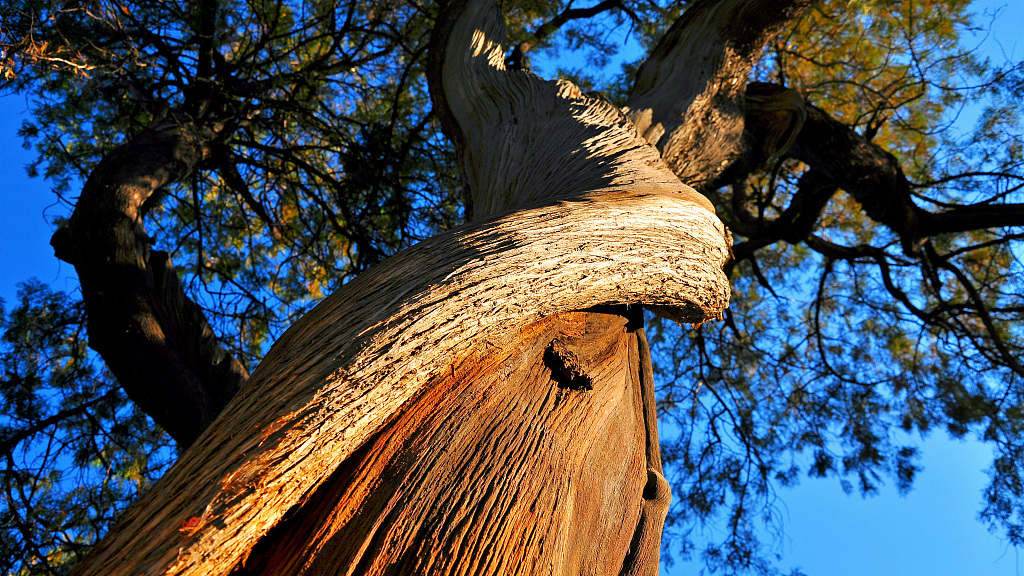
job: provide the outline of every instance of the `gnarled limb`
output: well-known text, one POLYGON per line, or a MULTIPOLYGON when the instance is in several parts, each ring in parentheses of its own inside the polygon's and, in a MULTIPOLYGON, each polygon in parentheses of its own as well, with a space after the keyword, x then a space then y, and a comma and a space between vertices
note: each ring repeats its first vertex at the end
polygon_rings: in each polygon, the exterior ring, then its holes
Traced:
POLYGON ((494 2, 459 0, 443 10, 435 27, 428 67, 432 98, 446 135, 455 142, 467 188, 467 213, 478 218, 545 199, 568 198, 602 188, 635 184, 658 186, 663 190, 680 193, 712 210, 711 204, 684 184, 660 161, 657 151, 648 145, 616 107, 600 97, 583 94, 574 84, 564 81, 546 81, 525 70, 506 70, 504 63, 504 19, 494 2))
POLYGON ((86 309, 89 345, 99 353, 130 397, 183 447, 187 447, 213 420, 248 377, 244 367, 220 346, 201 309, 185 295, 166 252, 152 250, 141 220, 162 188, 189 176, 206 156, 213 135, 189 121, 171 116, 110 153, 89 175, 68 225, 58 230, 51 241, 59 258, 76 266, 86 309))
POLYGON ((642 135, 660 151, 662 158, 681 180, 701 190, 713 182, 741 151, 740 142, 744 127, 743 94, 748 74, 769 39, 801 15, 811 4, 811 0, 721 0, 699 2, 686 10, 672 26, 639 70, 626 110, 629 117, 642 135))
MULTIPOLYGON (((1024 204, 985 204, 957 206, 942 212, 930 212, 916 205, 911 193, 912 187, 896 157, 816 106, 805 102, 803 118, 785 154, 806 164, 811 170, 803 179, 790 204, 777 219, 756 233, 749 247, 763 246, 782 239, 795 243, 806 238, 825 203, 836 189, 843 189, 859 202, 868 217, 888 227, 899 235, 905 252, 909 255, 915 255, 923 240, 934 235, 1008 226, 1024 226, 1024 204), (808 176, 814 180, 805 185, 808 176)), ((755 113, 747 115, 747 135, 762 135, 771 131, 774 117, 755 113)), ((738 158, 730 171, 749 171, 766 158, 759 149, 749 149, 738 158)), ((755 137, 744 139, 749 148, 757 148, 764 139, 755 137)))

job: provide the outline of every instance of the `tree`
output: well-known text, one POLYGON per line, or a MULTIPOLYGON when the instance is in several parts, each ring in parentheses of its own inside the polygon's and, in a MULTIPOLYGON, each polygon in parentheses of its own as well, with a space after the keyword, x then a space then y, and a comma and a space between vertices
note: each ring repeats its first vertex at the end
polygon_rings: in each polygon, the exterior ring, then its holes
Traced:
MULTIPOLYGON (((80 272, 92 346, 99 351, 131 398, 186 447, 218 414, 247 373, 212 337, 213 331, 140 227, 140 214, 161 207, 154 194, 180 190, 184 221, 196 223, 187 243, 212 291, 228 290, 242 261, 234 244, 266 245, 251 231, 258 220, 279 243, 317 263, 285 280, 325 278, 331 254, 343 253, 352 272, 409 240, 410 192, 423 194, 450 216, 452 200, 420 184, 452 161, 437 149, 435 117, 452 137, 469 192, 465 209, 478 219, 522 204, 631 185, 606 208, 629 205, 632 243, 617 235, 583 254, 610 256, 623 267, 606 271, 634 281, 596 295, 561 261, 575 293, 563 301, 537 289, 534 302, 486 284, 487 274, 529 266, 504 250, 501 265, 465 283, 516 310, 490 319, 503 350, 531 350, 533 360, 503 358, 472 337, 449 341, 437 335, 461 332, 432 314, 429 354, 465 371, 426 372, 431 391, 455 389, 488 366, 547 367, 555 385, 599 389, 590 373, 615 363, 601 354, 623 348, 636 383, 646 382, 641 339, 629 311, 605 310, 544 320, 519 339, 499 330, 546 314, 614 301, 677 306, 676 318, 702 322, 724 302, 706 285, 665 291, 664 238, 678 238, 679 229, 714 230, 700 199, 686 195, 680 208, 649 211, 632 195, 690 184, 705 192, 738 238, 728 270, 741 297, 720 325, 697 327, 681 338, 660 327, 654 340, 671 359, 661 369, 687 368, 661 389, 662 418, 678 419, 683 437, 667 446, 674 473, 689 475, 672 521, 679 526, 731 505, 732 538, 709 558, 740 569, 757 561, 749 524, 772 479, 789 482, 801 471, 793 453, 813 454, 812 474, 852 473, 869 492, 888 467, 907 485, 913 474, 913 451, 890 443, 891 427, 926 430, 938 422, 961 434, 978 427, 1001 448, 986 514, 1019 535, 1016 341, 1010 320, 1017 310, 1013 226, 1019 226, 1020 148, 1014 145, 1012 87, 1021 80, 1019 68, 989 70, 950 53, 966 8, 865 6, 852 16, 799 2, 716 3, 689 6, 666 32, 639 70, 623 111, 652 148, 642 144, 610 104, 562 86, 544 85, 520 70, 445 72, 444 59, 433 59, 434 114, 406 115, 425 98, 420 73, 430 12, 414 5, 310 5, 308 16, 290 6, 202 4, 192 13, 161 3, 83 11, 87 19, 4 8, 14 31, 6 51, 34 65, 58 63, 57 74, 18 72, 12 86, 63 93, 85 66, 107 93, 131 95, 117 113, 95 114, 110 102, 87 93, 59 101, 61 114, 107 120, 67 127, 78 141, 86 131, 136 134, 128 146, 95 139, 84 164, 90 175, 71 219, 53 244, 80 272), (987 149, 940 165, 943 134, 929 132, 927 123, 971 94, 946 81, 965 72, 986 78, 974 91, 995 97, 981 125, 987 149), (398 88, 358 87, 354 112, 329 109, 352 96, 348 70, 399 61, 398 88), (769 313, 758 295, 812 279, 810 312, 778 304, 769 313), (888 326, 843 323, 876 310, 894 321, 888 326), (377 90, 394 95, 381 109, 365 109, 377 90), (228 30, 255 30, 251 41, 229 42, 228 30), (523 103, 487 105, 507 94, 536 98, 523 103), (888 358, 900 371, 864 364, 866 358, 888 358), (630 261, 658 281, 636 281, 630 261), (807 103, 827 94, 830 113, 807 103), (550 116, 537 119, 536 101, 550 106, 550 116), (857 51, 853 64, 828 57, 857 51), (228 223, 215 231, 200 214, 228 223), (395 48, 410 58, 384 59, 395 48), (644 252, 643 238, 660 249, 644 252), (368 120, 383 113, 391 124, 368 120)), ((190 541, 189 550, 216 550, 228 570, 298 501, 307 503, 255 550, 254 563, 277 561, 275 543, 328 521, 308 511, 331 486, 346 482, 340 460, 377 446, 373 417, 324 453, 332 457, 280 475, 288 489, 258 488, 221 508, 167 512, 163 535, 190 541), (225 511, 249 509, 271 492, 278 495, 259 520, 221 526, 225 511)), ((205 491, 244 489, 236 470, 261 470, 254 478, 270 478, 290 442, 324 442, 330 433, 301 433, 311 423, 290 411, 316 398, 294 393, 277 405, 263 393, 249 411, 229 411, 217 426, 261 413, 268 424, 238 460, 203 460, 223 438, 212 430, 163 482, 180 482, 171 498, 217 499, 190 491, 180 472, 204 462, 213 481, 205 491)), ((600 222, 600 200, 519 213, 448 233, 470 248, 447 259, 429 259, 434 240, 361 277, 325 307, 339 314, 353 293, 386 294, 382 278, 406 277, 429 262, 451 267, 424 271, 423 287, 443 286, 487 251, 489 226, 524 234, 498 247, 532 239, 530 223, 545 218, 600 222)), ((301 290, 247 279, 237 288, 234 312, 248 336, 235 354, 255 356, 276 312, 302 301, 301 290), (282 303, 276 311, 262 303, 268 293, 282 303), (236 313, 263 304, 261 316, 236 313)), ((369 414, 414 414, 424 399, 413 379, 362 397, 369 414)), ((266 386, 317 320, 298 324, 267 358, 256 386, 266 386)), ((467 53, 454 21, 463 11, 454 5, 440 14, 433 54, 467 53)), ((337 431, 359 414, 355 386, 323 405, 338 412, 309 417, 337 431)), ((387 363, 387 339, 339 329, 332 342, 370 344, 361 357, 387 363)), ((647 445, 636 469, 657 471, 652 431, 647 408, 630 433, 647 445)), ((522 54, 560 25, 586 13, 562 12, 511 54, 510 67, 522 66, 522 54)), ((264 263, 292 273, 299 259, 249 251, 264 263)), ((394 334, 413 343, 425 333, 398 307, 411 328, 394 334)), ((565 239, 544 237, 552 253, 565 255, 565 239)), ((542 5, 519 13, 523 20, 556 8, 542 5)), ((424 288, 441 309, 458 304, 424 288)), ((637 9, 609 3, 596 6, 631 15, 637 9)), ((410 432, 397 415, 384 430, 410 432)), ((76 161, 59 139, 41 140, 76 161)), ((472 3, 468 17, 496 21, 472 3)), ((686 262, 715 268, 713 256, 686 262)), ((641 34, 658 35, 641 16, 641 34)), ((697 243, 718 247, 715 233, 697 243)))

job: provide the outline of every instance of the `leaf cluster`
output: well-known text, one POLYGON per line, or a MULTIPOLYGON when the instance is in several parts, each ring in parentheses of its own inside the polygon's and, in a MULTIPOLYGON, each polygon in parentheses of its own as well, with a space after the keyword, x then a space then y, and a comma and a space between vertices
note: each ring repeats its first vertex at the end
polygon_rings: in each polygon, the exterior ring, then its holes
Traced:
POLYGON ((9 311, 0 310, 0 486, 3 496, 0 500, 0 571, 6 574, 64 574, 110 526, 119 512, 163 473, 176 456, 167 436, 129 401, 95 355, 86 349, 83 307, 66 294, 53 291, 34 280, 21 285, 15 306, 9 311))

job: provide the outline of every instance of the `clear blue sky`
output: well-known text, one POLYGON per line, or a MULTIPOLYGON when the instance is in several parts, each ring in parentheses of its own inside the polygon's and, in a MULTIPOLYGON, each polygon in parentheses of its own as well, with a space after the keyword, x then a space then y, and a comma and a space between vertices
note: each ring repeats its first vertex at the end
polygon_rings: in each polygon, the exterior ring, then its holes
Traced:
MULTIPOLYGON (((984 471, 992 460, 989 448, 978 443, 951 441, 940 431, 921 443, 923 468, 909 496, 900 497, 893 486, 884 487, 879 496, 867 499, 844 494, 835 480, 804 480, 797 488, 780 491, 780 505, 785 533, 776 545, 784 572, 797 566, 810 576, 860 576, 878 574, 889 576, 1008 576, 1020 574, 1021 553, 1007 546, 998 535, 991 534, 975 519, 981 508, 981 491, 986 481, 984 471)), ((16 134, 25 106, 23 97, 0 97, 0 161, 5 169, 0 185, 0 298, 12 303, 17 283, 34 276, 60 290, 75 290, 76 282, 73 268, 56 260, 48 243, 52 231, 47 221, 54 216, 64 216, 42 179, 28 179, 23 168, 31 159, 31 152, 23 150, 16 134)), ((986 47, 995 57, 1024 58, 1024 0, 988 0, 976 3, 981 8, 1007 8, 986 47)), ((671 570, 670 574, 697 574, 700 563, 679 564, 671 570)))
MULTIPOLYGON (((22 149, 21 140, 16 134, 26 107, 24 98, 19 96, 0 97, 0 161, 3 167, 3 175, 0 179, 0 271, 0 295, 10 308, 16 292, 16 284, 34 276, 58 289, 72 290, 78 280, 68 282, 60 281, 64 277, 77 278, 69 265, 62 264, 54 258, 49 239, 52 233, 44 217, 47 207, 55 204, 55 197, 49 190, 47 183, 40 178, 29 179, 24 168, 33 157, 30 151, 22 149)), ((54 207, 47 214, 56 215, 58 208, 54 207)))

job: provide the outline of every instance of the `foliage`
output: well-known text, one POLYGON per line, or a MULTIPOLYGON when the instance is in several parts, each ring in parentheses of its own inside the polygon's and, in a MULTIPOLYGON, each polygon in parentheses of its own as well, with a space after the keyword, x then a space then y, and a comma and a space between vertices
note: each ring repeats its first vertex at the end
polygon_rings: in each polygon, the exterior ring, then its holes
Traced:
POLYGON ((449 151, 436 132, 421 71, 429 29, 429 12, 415 4, 384 2, 334 4, 330 2, 220 2, 209 61, 200 56, 202 6, 213 3, 163 2, 125 3, 98 1, 82 3, 12 2, 2 9, 8 89, 29 91, 34 97, 33 118, 20 131, 40 152, 33 170, 43 170, 66 206, 73 182, 83 181, 104 154, 171 112, 183 111, 221 130, 220 143, 205 167, 188 182, 167 189, 161 203, 154 203, 147 229, 185 265, 192 293, 209 311, 220 333, 238 335, 227 343, 250 364, 257 362, 268 342, 317 299, 384 256, 458 221, 449 151))
MULTIPOLYGON (((173 111, 183 111, 220 131, 215 150, 201 170, 150 207, 146 224, 156 243, 172 253, 189 291, 232 351, 253 366, 280 332, 321 297, 381 258, 460 221, 456 165, 430 108, 422 67, 434 5, 394 0, 221 1, 209 18, 211 2, 17 1, 0 6, 3 89, 33 94, 32 118, 21 132, 40 154, 33 168, 46 176, 65 205, 104 154, 173 111)), ((669 517, 667 555, 696 553, 693 526, 723 517, 732 531, 702 553, 713 571, 771 573, 775 568, 758 537, 759 524, 773 525, 774 487, 795 484, 802 475, 837 477, 847 490, 870 494, 887 480, 909 490, 917 468, 911 436, 942 428, 957 436, 975 434, 997 446, 983 518, 1018 544, 1024 542, 1024 437, 1021 433, 1021 273, 1019 227, 967 229, 926 239, 917 253, 906 254, 898 232, 871 220, 854 197, 839 191, 826 206, 809 236, 792 245, 767 233, 798 195, 807 166, 785 158, 708 193, 740 243, 755 247, 730 269, 735 295, 725 321, 690 329, 655 322, 652 331, 664 433, 663 450, 676 500, 669 517)), ((974 49, 971 32, 982 28, 963 0, 892 1, 825 2, 770 45, 753 78, 785 84, 898 158, 917 204, 937 213, 970 204, 1019 203, 1024 176, 1020 110, 1024 71, 1019 63, 988 63, 974 49)), ((3 569, 9 573, 60 573, 106 529, 113 514, 160 474, 173 456, 165 438, 135 412, 84 345, 81 304, 32 283, 2 322, 4 497, 3 569)), ((646 0, 613 6, 595 18, 571 20, 536 49, 541 70, 552 69, 621 103, 642 56, 687 6, 646 0)), ((545 0, 524 0, 508 6, 512 40, 522 42, 570 6, 545 0)))
POLYGON ((21 285, 17 306, 0 318, 0 383, 2 390, 0 425, 0 487, 3 493, 0 510, 5 535, 0 542, 0 569, 6 574, 60 574, 110 527, 118 512, 159 477, 176 456, 165 434, 126 398, 94 353, 86 351, 81 304, 34 281, 21 285))
MULTIPOLYGON (((971 433, 997 447, 981 518, 1015 545, 1023 544, 1019 420, 1024 380, 1019 315, 1022 305, 1019 227, 980 228, 936 236, 924 242, 918 255, 904 253, 898 233, 870 221, 856 200, 840 192, 825 208, 808 239, 797 245, 777 241, 759 249, 732 268, 734 299, 724 322, 688 330, 660 324, 653 337, 666 435, 663 445, 679 504, 669 515, 675 550, 692 553, 694 526, 723 514, 730 529, 724 541, 702 551, 711 570, 773 572, 756 527, 780 530, 774 487, 796 484, 801 476, 838 478, 845 491, 871 495, 887 480, 906 493, 918 469, 913 438, 942 427, 957 438, 971 433)), ((944 211, 965 205, 1021 202, 1020 62, 994 66, 970 50, 968 31, 976 29, 967 3, 861 3, 857 11, 827 3, 770 46, 754 77, 784 82, 896 155, 912 184, 914 201, 930 210, 944 211), (977 115, 975 129, 964 132, 965 119, 977 115)), ((785 160, 712 195, 738 242, 759 242, 769 225, 785 211, 798 193, 806 165, 785 160)))

